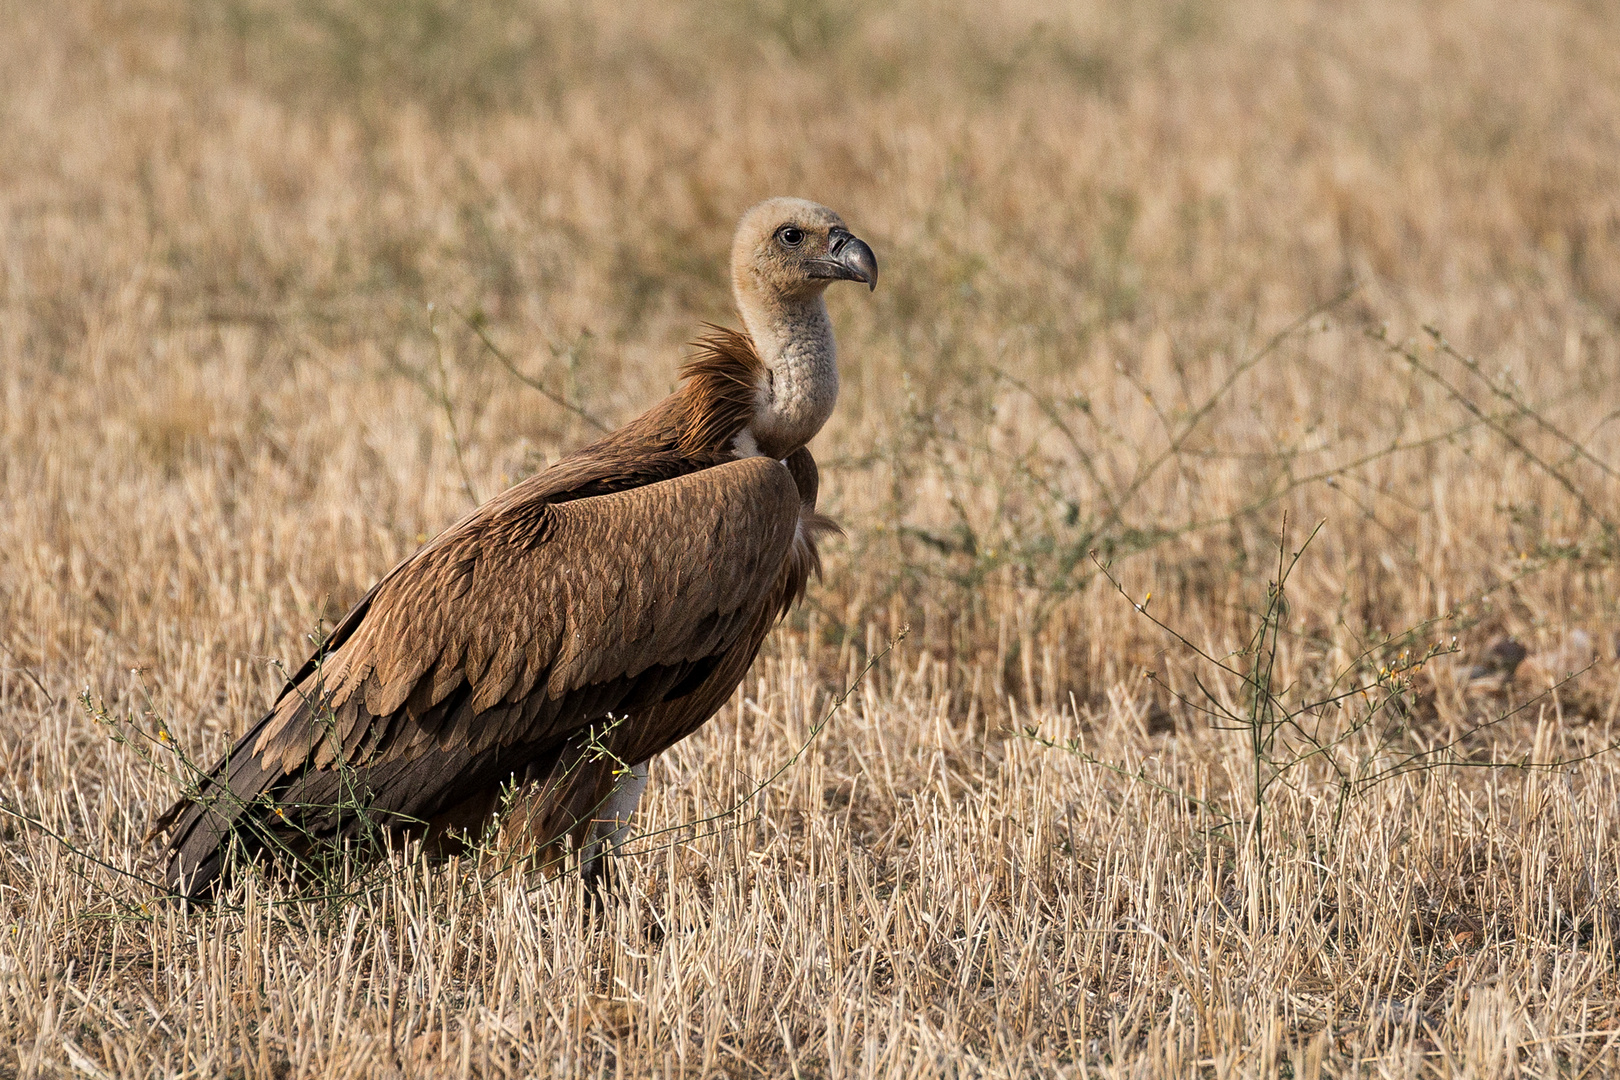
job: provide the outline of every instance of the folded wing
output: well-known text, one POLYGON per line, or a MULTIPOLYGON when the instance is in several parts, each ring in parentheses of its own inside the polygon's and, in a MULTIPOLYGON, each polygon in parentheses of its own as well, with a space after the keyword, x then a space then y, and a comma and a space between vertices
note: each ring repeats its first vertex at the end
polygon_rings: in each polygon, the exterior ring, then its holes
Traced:
POLYGON ((174 822, 168 880, 194 894, 212 886, 233 833, 250 853, 286 839, 341 833, 343 816, 330 806, 357 798, 396 821, 428 821, 495 789, 512 774, 546 767, 571 736, 610 714, 643 713, 656 724, 660 705, 700 686, 740 640, 772 617, 800 520, 801 495, 789 470, 770 458, 750 458, 618 493, 557 502, 523 496, 523 484, 482 508, 394 569, 340 624, 324 651, 304 666, 270 711, 202 781, 196 797, 178 804, 158 827, 174 822))

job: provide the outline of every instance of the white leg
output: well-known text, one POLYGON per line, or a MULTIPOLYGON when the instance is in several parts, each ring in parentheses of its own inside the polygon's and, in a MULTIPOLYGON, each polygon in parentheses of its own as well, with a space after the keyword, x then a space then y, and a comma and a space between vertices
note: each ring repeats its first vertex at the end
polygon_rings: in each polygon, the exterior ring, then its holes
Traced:
POLYGON ((632 769, 629 775, 622 778, 614 791, 598 809, 593 819, 585 856, 586 871, 589 876, 598 873, 605 867, 596 865, 608 855, 616 853, 629 838, 631 820, 648 781, 648 762, 643 762, 632 769))

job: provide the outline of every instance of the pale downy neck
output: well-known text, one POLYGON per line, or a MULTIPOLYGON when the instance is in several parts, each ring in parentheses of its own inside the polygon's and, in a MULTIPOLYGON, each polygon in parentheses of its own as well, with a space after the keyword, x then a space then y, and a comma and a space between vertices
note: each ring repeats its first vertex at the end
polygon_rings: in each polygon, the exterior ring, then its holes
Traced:
MULTIPOLYGON (((805 296, 773 299, 770 303, 749 303, 739 296, 739 312, 768 373, 759 408, 744 435, 750 436, 758 453, 782 459, 810 441, 832 413, 838 393, 837 355, 833 331, 821 289, 805 296)), ((754 448, 739 446, 745 453, 754 448)))

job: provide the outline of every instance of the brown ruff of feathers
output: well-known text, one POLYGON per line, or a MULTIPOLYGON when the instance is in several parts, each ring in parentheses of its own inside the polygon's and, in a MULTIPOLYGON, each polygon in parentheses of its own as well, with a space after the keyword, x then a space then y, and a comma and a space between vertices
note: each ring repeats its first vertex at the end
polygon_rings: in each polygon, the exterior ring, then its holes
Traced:
POLYGON ((686 409, 685 424, 679 440, 680 451, 690 456, 726 448, 746 426, 758 407, 768 373, 747 333, 709 323, 705 334, 692 344, 699 351, 682 365, 681 372, 686 409))
POLYGON ((876 284, 876 257, 831 211, 802 200, 774 199, 745 213, 733 249, 733 284, 745 322, 763 338, 773 365, 768 367, 750 334, 709 325, 672 394, 629 423, 488 501, 393 568, 358 602, 288 683, 270 709, 156 826, 169 832, 168 885, 189 897, 212 896, 236 856, 300 864, 379 825, 443 851, 492 815, 507 784, 531 785, 516 826, 547 854, 572 848, 591 875, 601 872, 600 853, 632 811, 641 787, 622 787, 624 765, 643 778, 648 760, 696 730, 726 702, 751 665, 770 626, 797 601, 820 566, 815 540, 836 526, 815 511, 819 474, 806 444, 823 424, 837 395, 836 355, 821 291, 831 279, 876 284))

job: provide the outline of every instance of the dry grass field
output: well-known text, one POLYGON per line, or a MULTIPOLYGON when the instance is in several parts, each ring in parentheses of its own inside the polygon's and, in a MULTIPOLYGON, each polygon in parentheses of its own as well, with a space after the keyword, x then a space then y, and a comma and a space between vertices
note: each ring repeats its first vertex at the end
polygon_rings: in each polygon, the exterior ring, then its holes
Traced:
POLYGON ((431 0, 0 1, 0 1077, 1016 1076, 1620 1076, 1620 7, 1602 0, 1151 0, 1073 5, 777 0, 693 5, 431 0), (211 759, 265 707, 289 664, 389 566, 473 505, 664 395, 700 322, 732 320, 723 260, 740 210, 777 192, 831 204, 879 254, 879 290, 830 293, 845 382, 838 413, 816 441, 826 509, 845 524, 826 571, 720 716, 656 763, 623 887, 594 915, 575 881, 511 868, 504 846, 443 866, 400 857, 320 899, 250 876, 213 910, 155 903, 158 850, 141 836, 174 791, 175 751, 211 759))

